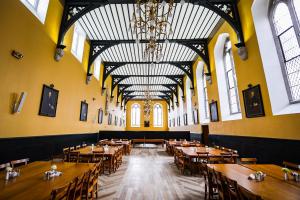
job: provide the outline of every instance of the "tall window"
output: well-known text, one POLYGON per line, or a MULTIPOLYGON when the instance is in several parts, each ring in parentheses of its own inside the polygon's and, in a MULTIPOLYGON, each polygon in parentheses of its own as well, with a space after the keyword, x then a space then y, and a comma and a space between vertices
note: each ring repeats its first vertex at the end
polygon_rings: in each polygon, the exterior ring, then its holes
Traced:
POLYGON ((163 125, 163 113, 162 106, 159 104, 155 104, 153 108, 153 115, 154 123, 154 127, 162 127, 163 125))
POLYGON ((274 37, 278 52, 280 56, 281 63, 283 75, 285 82, 290 102, 291 103, 300 102, 300 33, 299 29, 300 25, 299 21, 300 19, 300 4, 299 0, 275 0, 270 13, 270 19, 274 37))
POLYGON ((227 90, 229 101, 230 113, 232 114, 239 113, 240 111, 238 93, 237 88, 236 73, 235 75, 234 63, 232 53, 232 47, 231 43, 229 39, 227 39, 225 43, 224 52, 224 60, 225 74, 226 80, 227 90))
POLYGON ((207 87, 206 78, 204 72, 204 70, 202 74, 203 86, 203 100, 205 104, 204 108, 205 112, 205 119, 209 119, 210 118, 209 109, 209 104, 207 91, 207 87))
POLYGON ((192 98, 191 89, 192 83, 190 79, 188 78, 187 78, 185 83, 186 87, 185 89, 186 93, 186 104, 187 108, 186 106, 187 112, 187 125, 192 125, 193 123, 193 117, 192 102, 192 98))
POLYGON ((21 2, 44 24, 45 20, 47 12, 49 1, 50 0, 21 0, 21 2))
POLYGON ((85 33, 81 27, 77 22, 75 25, 73 36, 72 45, 71 51, 76 58, 81 62, 82 62, 82 58, 84 49, 85 36, 86 37, 85 33))
POLYGON ((140 105, 136 103, 132 105, 131 110, 131 127, 140 127, 140 105))
POLYGON ((94 74, 93 72, 94 77, 98 80, 100 79, 100 70, 101 62, 101 58, 99 57, 94 63, 94 74))

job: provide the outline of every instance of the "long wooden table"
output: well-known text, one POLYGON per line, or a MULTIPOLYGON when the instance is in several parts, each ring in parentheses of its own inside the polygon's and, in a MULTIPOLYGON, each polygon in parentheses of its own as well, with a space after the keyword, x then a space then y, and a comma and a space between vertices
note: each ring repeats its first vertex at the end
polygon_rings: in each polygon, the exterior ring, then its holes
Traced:
POLYGON ((162 145, 163 147, 164 145, 164 139, 148 139, 145 138, 141 139, 133 139, 132 142, 134 146, 136 143, 158 143, 162 145))
MULTIPOLYGON (((227 152, 226 151, 210 147, 209 148, 203 147, 174 147, 176 148, 183 151, 183 154, 190 158, 194 158, 198 157, 198 153, 196 152, 208 152, 208 157, 224 157, 228 156, 223 154, 227 152)), ((235 163, 239 155, 235 153, 233 153, 232 156, 235 160, 235 163)))
MULTIPOLYGON (((282 167, 277 165, 271 164, 242 164, 243 166, 253 170, 256 171, 261 171, 269 176, 273 177, 285 182, 296 186, 300 188, 300 182, 298 182, 294 181, 292 177, 288 178, 290 179, 286 181, 284 179, 284 174, 282 171, 282 167)), ((300 173, 299 171, 296 172, 300 173)), ((299 198, 300 200, 300 197, 299 198)))
POLYGON ((7 200, 24 200, 31 199, 38 200, 49 199, 51 191, 55 188, 61 187, 67 184, 75 178, 75 177, 83 175, 84 173, 93 168, 95 164, 81 163, 71 163, 65 162, 59 163, 55 163, 57 166, 57 170, 63 173, 61 176, 52 178, 49 180, 44 179, 44 172, 49 171, 52 164, 50 161, 36 161, 38 162, 33 162, 25 166, 19 167, 21 176, 5 181, 5 173, 3 170, 0 174, 0 199, 7 200))
POLYGON ((260 196, 264 199, 269 200, 267 199, 274 200, 299 200, 300 196, 300 188, 273 177, 269 175, 266 176, 264 181, 258 182, 254 180, 248 180, 248 176, 252 173, 256 173, 256 170, 253 170, 241 165, 235 164, 208 164, 208 167, 220 172, 225 176, 229 178, 237 181, 240 186, 260 196))
POLYGON ((130 154, 131 146, 130 148, 131 142, 132 141, 126 141, 120 140, 114 141, 116 140, 107 140, 103 141, 99 141, 99 143, 106 144, 112 146, 118 146, 122 145, 124 149, 123 148, 123 152, 126 156, 126 154, 128 155, 130 154))

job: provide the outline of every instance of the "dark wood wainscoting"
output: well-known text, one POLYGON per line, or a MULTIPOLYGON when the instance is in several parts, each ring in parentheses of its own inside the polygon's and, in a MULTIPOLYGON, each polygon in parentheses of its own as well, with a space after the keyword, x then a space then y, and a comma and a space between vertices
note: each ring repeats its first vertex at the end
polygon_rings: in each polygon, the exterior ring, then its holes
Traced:
POLYGON ((0 139, 0 163, 4 163, 11 160, 23 158, 27 157, 30 158, 30 161, 43 160, 51 159, 52 155, 56 155, 62 153, 62 149, 65 147, 78 145, 84 142, 88 144, 91 143, 95 143, 97 140, 97 133, 89 133, 85 134, 71 134, 48 136, 26 137, 14 138, 10 138, 0 139))
POLYGON ((273 139, 271 138, 254 137, 234 136, 223 135, 209 134, 209 142, 211 145, 215 144, 221 146, 238 150, 241 157, 256 157, 259 163, 267 163, 282 164, 283 159, 284 160, 297 163, 300 163, 300 140, 273 139))
POLYGON ((110 139, 115 138, 120 139, 118 138, 125 139, 144 139, 142 138, 151 139, 185 139, 189 140, 190 138, 190 134, 191 133, 182 131, 183 132, 179 132, 173 131, 175 132, 159 131, 122 131, 124 132, 118 131, 100 131, 99 134, 99 139, 110 139))

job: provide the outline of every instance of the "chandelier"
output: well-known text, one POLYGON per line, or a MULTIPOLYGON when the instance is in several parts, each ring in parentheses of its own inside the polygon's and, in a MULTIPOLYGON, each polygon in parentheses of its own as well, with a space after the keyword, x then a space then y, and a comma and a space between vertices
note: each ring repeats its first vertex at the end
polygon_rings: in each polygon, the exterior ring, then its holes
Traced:
POLYGON ((150 120, 151 105, 152 105, 150 92, 149 87, 149 85, 148 85, 146 90, 145 93, 144 108, 144 115, 145 127, 147 123, 149 126, 150 120))
MULTIPOLYGON (((150 42, 146 43, 146 46, 143 54, 143 59, 144 61, 152 59, 158 63, 160 62, 163 56, 162 51, 162 44, 158 43, 157 40, 163 38, 167 44, 169 41, 166 39, 173 34, 173 31, 170 22, 173 16, 174 6, 174 0, 169 0, 168 4, 165 0, 161 1, 159 0, 136 0, 135 10, 132 16, 132 20, 130 22, 129 32, 133 31, 133 34, 136 35, 136 43, 138 44, 143 37, 150 42)), ((184 0, 181 0, 181 4, 185 4, 184 0)))

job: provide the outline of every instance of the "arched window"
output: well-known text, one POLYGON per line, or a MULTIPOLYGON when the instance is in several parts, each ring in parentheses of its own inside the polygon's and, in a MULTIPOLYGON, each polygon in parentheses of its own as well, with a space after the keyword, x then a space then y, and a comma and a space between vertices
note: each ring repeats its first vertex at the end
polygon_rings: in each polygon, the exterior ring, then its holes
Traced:
POLYGON ((193 119, 192 115, 193 115, 192 107, 192 103, 191 86, 191 81, 188 77, 186 80, 186 90, 185 88, 186 92, 186 97, 187 113, 187 125, 192 125, 193 123, 193 119))
POLYGON ((203 62, 199 62, 196 69, 197 87, 198 102, 199 108, 200 123, 203 124, 209 123, 210 120, 209 107, 208 97, 207 90, 206 78, 204 72, 204 64, 203 62))
POLYGON ((299 0, 275 0, 271 9, 270 16, 271 26, 273 30, 273 34, 278 53, 280 58, 283 75, 290 103, 294 103, 300 101, 300 34, 299 27, 300 5, 299 0))
POLYGON ((163 112, 162 105, 158 104, 155 104, 153 107, 153 115, 154 127, 162 127, 163 125, 163 112))
POLYGON ((131 127, 140 127, 140 105, 136 103, 132 105, 131 108, 131 127))
POLYGON ((225 40, 224 53, 224 59, 225 75, 226 79, 227 91, 229 102, 229 106, 230 112, 231 114, 235 114, 240 112, 239 99, 238 94, 236 77, 234 63, 232 53, 232 47, 231 42, 228 37, 226 41, 225 40))

